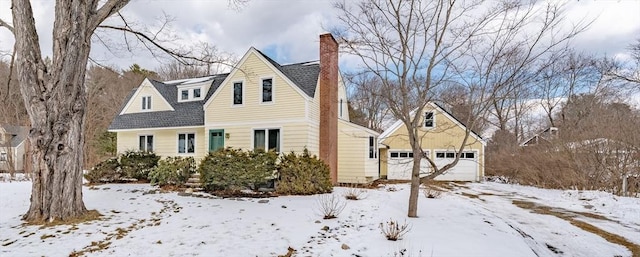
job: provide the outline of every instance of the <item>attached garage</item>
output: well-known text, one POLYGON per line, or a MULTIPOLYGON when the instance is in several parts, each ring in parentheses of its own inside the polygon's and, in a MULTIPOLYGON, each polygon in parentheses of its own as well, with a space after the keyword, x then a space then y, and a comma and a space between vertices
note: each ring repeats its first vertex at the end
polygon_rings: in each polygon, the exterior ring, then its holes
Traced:
MULTIPOLYGON (((420 115, 419 126, 415 131, 416 136, 420 138, 420 146, 430 159, 440 168, 454 161, 457 153, 460 157, 458 163, 444 174, 434 178, 438 180, 459 181, 480 181, 484 174, 484 149, 486 142, 476 133, 472 131, 468 134, 464 125, 444 109, 435 103, 429 102, 419 114, 415 111, 410 115, 420 115), (457 151, 463 144, 464 148, 461 153, 457 151)), ((387 179, 410 180, 413 163, 412 145, 409 141, 409 134, 407 128, 403 122, 398 120, 380 135, 380 176, 387 179)), ((431 165, 424 158, 421 162, 421 169, 420 176, 423 177, 432 172, 431 165)))

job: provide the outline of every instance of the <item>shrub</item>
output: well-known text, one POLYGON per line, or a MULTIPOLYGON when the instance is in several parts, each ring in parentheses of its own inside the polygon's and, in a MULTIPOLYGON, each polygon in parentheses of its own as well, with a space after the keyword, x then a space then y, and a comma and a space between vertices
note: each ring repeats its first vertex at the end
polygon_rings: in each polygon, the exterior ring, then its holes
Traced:
POLYGON ((163 159, 158 162, 158 166, 149 172, 149 176, 148 178, 152 184, 156 184, 161 186, 166 185, 182 185, 187 182, 191 174, 195 173, 196 169, 195 161, 193 157, 181 158, 183 157, 168 157, 165 159, 163 159))
POLYGON ((272 151, 267 152, 260 150, 249 152, 238 149, 227 148, 222 150, 214 152, 210 152, 202 161, 199 168, 204 188, 209 191, 226 190, 236 190, 250 188, 256 189, 259 185, 267 183, 274 173, 276 169, 277 154, 272 151))
POLYGON ((426 198, 432 198, 430 199, 436 198, 440 198, 442 191, 435 189, 429 186, 428 186, 422 190, 426 198))
POLYGON ((119 181, 123 175, 117 158, 110 158, 99 163, 90 170, 83 176, 91 183, 98 183, 119 181))
POLYGON ((343 202, 340 197, 333 194, 326 194, 322 195, 319 195, 317 199, 317 206, 323 216, 323 219, 331 219, 336 218, 343 211, 346 206, 346 202, 343 202))
POLYGON ((348 200, 360 200, 366 198, 366 190, 365 190, 361 188, 356 184, 351 184, 344 193, 344 197, 348 200))
POLYGON ((404 224, 400 225, 397 221, 391 220, 388 222, 384 223, 380 223, 379 228, 380 228, 382 233, 388 240, 393 241, 401 240, 403 236, 411 230, 410 226, 405 222, 404 224))
POLYGON ((311 156, 306 148, 300 156, 292 152, 281 157, 278 167, 279 177, 279 181, 276 187, 276 192, 280 194, 305 195, 327 193, 331 192, 333 187, 331 181, 329 167, 323 161, 318 159, 315 155, 311 156))
POLYGON ((139 151, 126 151, 120 158, 120 165, 124 173, 128 178, 132 178, 140 180, 144 180, 148 179, 149 172, 156 167, 160 157, 153 152, 139 151))

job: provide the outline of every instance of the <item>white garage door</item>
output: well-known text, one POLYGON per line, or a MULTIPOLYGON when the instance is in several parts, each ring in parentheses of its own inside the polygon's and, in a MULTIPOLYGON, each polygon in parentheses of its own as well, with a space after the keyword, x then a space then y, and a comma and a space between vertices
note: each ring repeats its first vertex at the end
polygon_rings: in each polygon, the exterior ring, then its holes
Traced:
MULTIPOLYGON (((456 166, 446 172, 446 173, 435 178, 437 180, 464 181, 475 181, 477 173, 478 166, 478 162, 477 160, 478 156, 477 152, 473 151, 468 151, 462 153, 460 158, 456 166)), ((444 166, 449 163, 453 162, 455 158, 455 152, 451 151, 435 151, 435 161, 436 165, 440 168, 444 166)))
MULTIPOLYGON (((411 180, 411 176, 413 161, 413 155, 412 151, 408 150, 404 151, 392 150, 389 151, 387 171, 387 179, 407 180, 411 180)), ((425 160, 421 160, 421 173, 428 173, 429 169, 429 163, 425 160)), ((427 155, 430 153, 426 150, 427 155)))

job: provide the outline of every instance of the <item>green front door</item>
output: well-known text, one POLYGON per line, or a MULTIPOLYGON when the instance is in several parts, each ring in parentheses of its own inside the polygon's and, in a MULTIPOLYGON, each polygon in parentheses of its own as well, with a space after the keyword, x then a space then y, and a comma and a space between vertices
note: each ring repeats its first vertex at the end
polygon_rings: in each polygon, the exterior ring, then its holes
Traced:
POLYGON ((222 129, 218 129, 214 130, 210 130, 209 133, 209 151, 212 152, 224 148, 224 130, 222 129))

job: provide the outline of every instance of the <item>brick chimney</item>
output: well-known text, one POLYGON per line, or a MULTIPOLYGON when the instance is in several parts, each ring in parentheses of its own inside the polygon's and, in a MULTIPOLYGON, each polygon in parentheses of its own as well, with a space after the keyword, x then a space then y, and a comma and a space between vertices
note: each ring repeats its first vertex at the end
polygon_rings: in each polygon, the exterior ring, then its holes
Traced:
POLYGON ((338 150, 338 138, 337 134, 338 126, 338 117, 337 112, 338 106, 337 102, 338 92, 338 45, 336 41, 330 33, 320 35, 320 70, 319 79, 320 101, 319 146, 319 158, 329 165, 331 179, 333 184, 337 184, 338 150))

